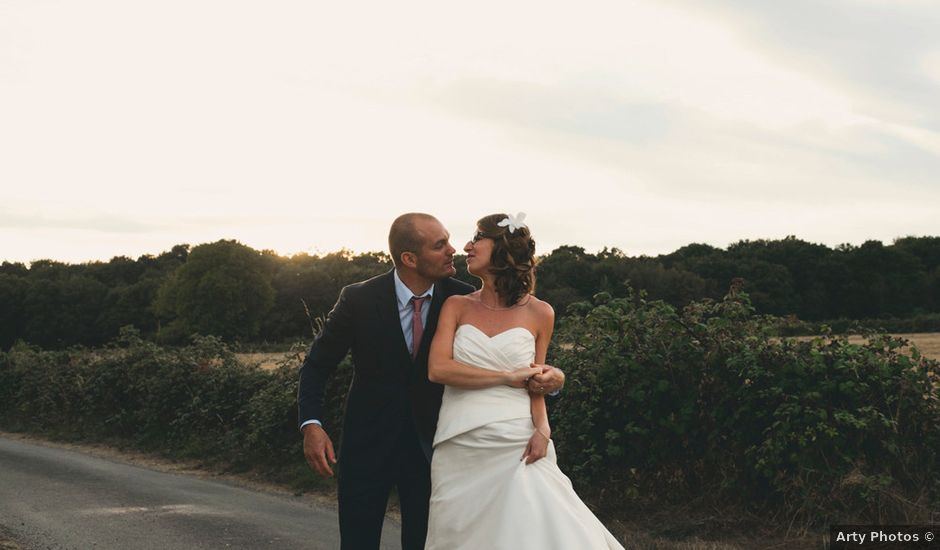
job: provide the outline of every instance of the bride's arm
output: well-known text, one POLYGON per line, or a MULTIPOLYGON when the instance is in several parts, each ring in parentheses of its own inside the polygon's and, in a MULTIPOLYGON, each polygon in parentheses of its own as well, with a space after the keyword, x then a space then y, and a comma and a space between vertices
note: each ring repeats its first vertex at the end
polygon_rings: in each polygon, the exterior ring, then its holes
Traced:
POLYGON ((531 413, 535 430, 528 443, 523 456, 526 464, 530 464, 546 456, 548 446, 551 436, 551 432, 548 420, 545 396, 540 394, 530 394, 531 404, 531 413))
MULTIPOLYGON (((526 464, 530 464, 546 456, 551 433, 544 394, 529 393, 531 402, 530 409, 535 431, 530 439, 523 456, 526 464)), ((547 356, 547 351, 553 329, 554 314, 549 306, 543 315, 540 315, 539 329, 536 341, 536 364, 544 364, 547 356)))
POLYGON ((466 389, 478 389, 502 385, 509 385, 522 388, 526 379, 539 370, 526 368, 511 372, 498 371, 467 365, 453 359, 453 346, 459 314, 461 297, 453 296, 445 301, 440 314, 437 328, 431 345, 428 363, 428 377, 430 381, 466 389))

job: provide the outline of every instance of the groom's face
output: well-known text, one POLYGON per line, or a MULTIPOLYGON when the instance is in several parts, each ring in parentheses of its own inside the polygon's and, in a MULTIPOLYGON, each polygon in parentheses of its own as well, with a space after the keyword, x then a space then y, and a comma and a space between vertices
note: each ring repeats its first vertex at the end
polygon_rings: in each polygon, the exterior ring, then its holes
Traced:
POLYGON ((437 219, 420 219, 415 222, 415 229, 422 243, 421 249, 416 253, 416 269, 421 276, 427 279, 436 281, 457 274, 454 265, 454 254, 457 250, 449 243, 450 234, 437 219))

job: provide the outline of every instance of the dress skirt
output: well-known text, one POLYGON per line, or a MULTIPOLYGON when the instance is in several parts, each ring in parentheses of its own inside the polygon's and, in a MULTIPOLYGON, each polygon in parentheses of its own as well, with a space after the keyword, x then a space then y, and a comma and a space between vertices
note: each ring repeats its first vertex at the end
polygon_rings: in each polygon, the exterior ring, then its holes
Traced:
POLYGON ((439 442, 435 447, 431 468, 432 490, 426 550, 488 549, 523 550, 622 549, 622 547, 575 493, 570 481, 557 466, 554 445, 550 441, 547 456, 527 466, 521 459, 527 444, 535 429, 531 419, 525 418, 491 423, 439 442))

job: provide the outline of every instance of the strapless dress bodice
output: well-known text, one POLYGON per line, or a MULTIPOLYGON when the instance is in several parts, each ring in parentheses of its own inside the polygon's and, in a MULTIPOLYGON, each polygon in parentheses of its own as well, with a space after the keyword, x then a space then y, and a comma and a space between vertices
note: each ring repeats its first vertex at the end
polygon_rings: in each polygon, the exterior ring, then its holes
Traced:
MULTIPOLYGON (((525 389, 503 385, 482 389, 463 389, 450 386, 445 386, 437 429, 434 440, 435 445, 452 437, 493 422, 531 417, 529 396, 525 389)), ((490 337, 473 325, 465 324, 459 326, 454 337, 453 356, 456 361, 472 366, 499 371, 511 371, 528 366, 535 360, 535 336, 525 327, 513 327, 490 337)))

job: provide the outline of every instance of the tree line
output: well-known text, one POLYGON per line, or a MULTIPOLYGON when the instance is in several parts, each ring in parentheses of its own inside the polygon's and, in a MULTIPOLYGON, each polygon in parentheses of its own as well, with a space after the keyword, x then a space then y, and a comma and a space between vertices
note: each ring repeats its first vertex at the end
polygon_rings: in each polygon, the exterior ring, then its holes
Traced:
MULTIPOLYGON (((18 339, 52 350, 74 345, 98 346, 115 338, 122 326, 134 326, 147 338, 170 344, 187 342, 192 334, 217 335, 228 341, 250 344, 281 343, 309 337, 316 319, 327 314, 343 285, 385 272, 393 265, 387 254, 338 252, 324 255, 297 254, 286 258, 268 250, 258 251, 231 239, 193 246, 182 244, 156 256, 116 257, 107 262, 70 264, 49 260, 0 264, 0 348, 9 349, 18 339)), ((604 291, 615 298, 626 296, 630 287, 678 308, 705 298, 720 299, 737 279, 759 313, 815 321, 843 319, 907 319, 923 317, 940 320, 940 237, 904 237, 888 245, 875 241, 832 248, 791 237, 775 240, 742 240, 723 249, 704 244, 691 244, 659 257, 629 256, 615 247, 592 254, 577 246, 562 246, 541 257, 536 293, 563 315, 568 306, 604 291)), ((464 269, 458 268, 458 277, 475 284, 464 269)))

